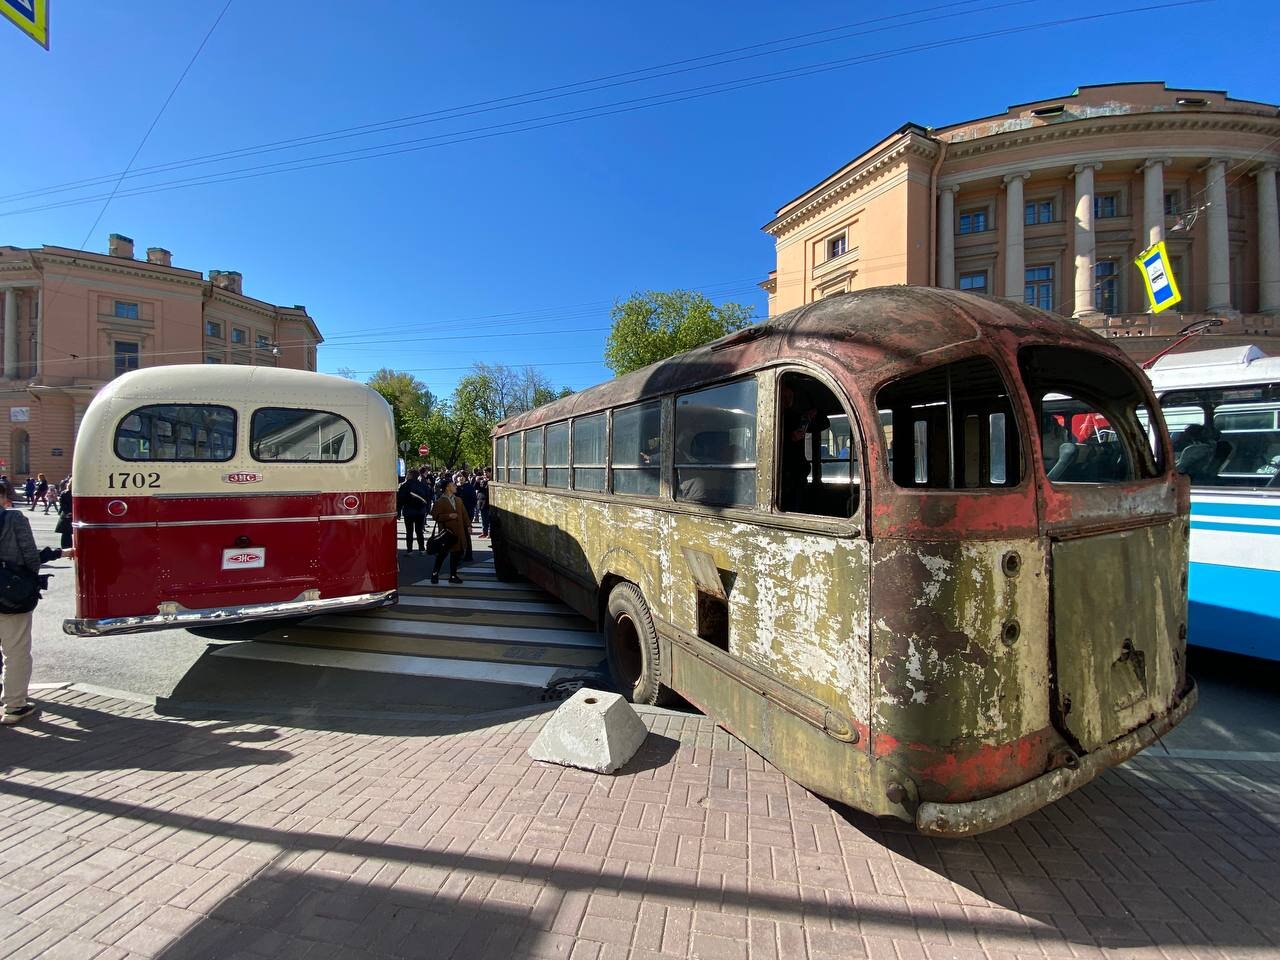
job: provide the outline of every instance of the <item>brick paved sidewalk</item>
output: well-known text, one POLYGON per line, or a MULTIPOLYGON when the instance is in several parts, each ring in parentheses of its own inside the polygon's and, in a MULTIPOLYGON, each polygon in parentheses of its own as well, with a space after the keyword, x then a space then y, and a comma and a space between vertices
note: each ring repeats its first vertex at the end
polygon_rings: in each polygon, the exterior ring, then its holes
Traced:
POLYGON ((1064 801, 1010 828, 970 841, 939 841, 915 836, 904 826, 834 809, 788 781, 705 719, 645 711, 652 736, 620 776, 606 777, 533 763, 524 755, 543 717, 472 728, 458 722, 351 722, 342 730, 159 718, 148 705, 66 689, 46 696, 41 721, 0 732, 0 958, 236 957, 613 958, 764 958, 1269 957, 1280 956, 1280 764, 1175 759, 1150 753, 1064 801))

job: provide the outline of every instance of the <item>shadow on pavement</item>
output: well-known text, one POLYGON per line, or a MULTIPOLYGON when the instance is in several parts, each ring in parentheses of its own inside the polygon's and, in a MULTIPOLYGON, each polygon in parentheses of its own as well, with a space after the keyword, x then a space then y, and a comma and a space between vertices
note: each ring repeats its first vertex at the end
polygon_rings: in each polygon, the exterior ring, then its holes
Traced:
POLYGON ((226 769, 287 763, 293 756, 289 751, 257 749, 246 744, 274 741, 280 735, 271 730, 252 731, 225 729, 232 724, 194 726, 161 720, 125 717, 88 708, 60 703, 43 703, 38 718, 24 722, 22 729, 43 736, 25 736, 7 731, 0 734, 3 745, 3 768, 19 767, 48 772, 123 770, 170 771, 174 772, 226 769), (73 725, 55 722, 55 718, 71 721, 73 725))

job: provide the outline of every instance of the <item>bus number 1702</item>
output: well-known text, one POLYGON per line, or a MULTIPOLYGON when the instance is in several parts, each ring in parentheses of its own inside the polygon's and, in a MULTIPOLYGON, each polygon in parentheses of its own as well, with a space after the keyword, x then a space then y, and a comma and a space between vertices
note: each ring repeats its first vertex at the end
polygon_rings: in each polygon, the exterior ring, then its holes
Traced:
POLYGON ((108 474, 108 489, 143 488, 158 488, 160 484, 160 474, 154 471, 146 473, 137 472, 133 473, 121 472, 108 474))

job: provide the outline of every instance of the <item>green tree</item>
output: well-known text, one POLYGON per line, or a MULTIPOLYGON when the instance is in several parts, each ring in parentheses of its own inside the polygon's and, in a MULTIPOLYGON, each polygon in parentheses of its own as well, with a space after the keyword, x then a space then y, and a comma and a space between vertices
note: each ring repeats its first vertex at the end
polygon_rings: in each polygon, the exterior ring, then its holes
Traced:
POLYGON ((438 422, 438 429, 449 442, 441 448, 432 440, 433 458, 449 467, 465 464, 475 466, 489 463, 491 457, 490 434, 494 426, 499 422, 571 393, 568 388, 554 389, 545 375, 530 365, 518 368, 499 364, 476 363, 470 372, 458 382, 446 416, 438 422))
POLYGON ((613 327, 606 344, 605 363, 619 376, 709 342, 749 325, 753 318, 753 308, 736 303, 714 304, 705 296, 693 291, 675 290, 638 293, 615 304, 611 312, 613 327))
POLYGON ((368 384, 384 398, 392 408, 395 426, 397 444, 407 441, 411 447, 407 459, 415 459, 418 446, 428 440, 428 425, 436 403, 435 397, 425 384, 409 373, 382 368, 369 379, 368 384))

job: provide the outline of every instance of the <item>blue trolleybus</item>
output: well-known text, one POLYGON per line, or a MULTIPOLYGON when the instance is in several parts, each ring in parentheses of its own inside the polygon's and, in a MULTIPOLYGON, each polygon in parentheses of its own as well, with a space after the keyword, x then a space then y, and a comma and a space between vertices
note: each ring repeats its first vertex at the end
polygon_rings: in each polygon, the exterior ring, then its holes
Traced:
POLYGON ((1189 587, 1189 644, 1274 660, 1280 659, 1280 357, 1269 357, 1256 346, 1239 346, 1165 356, 1148 371, 1168 424, 1178 471, 1190 477, 1192 485, 1189 587))

